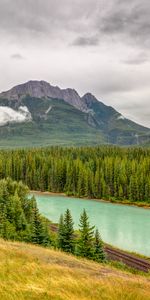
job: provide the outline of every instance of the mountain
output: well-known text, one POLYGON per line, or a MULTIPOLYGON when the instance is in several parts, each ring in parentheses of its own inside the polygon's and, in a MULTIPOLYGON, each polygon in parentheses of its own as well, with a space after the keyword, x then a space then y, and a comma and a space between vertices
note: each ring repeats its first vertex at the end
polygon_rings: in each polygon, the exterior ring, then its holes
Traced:
POLYGON ((58 145, 86 145, 109 144, 129 145, 146 144, 150 143, 150 129, 135 123, 127 119, 113 108, 97 100, 92 94, 88 93, 81 97, 73 88, 61 89, 57 86, 53 86, 44 81, 29 81, 29 82, 16 86, 9 90, 0 94, 0 147, 8 147, 58 145))
POLYGON ((88 109, 86 105, 85 107, 83 102, 77 92, 73 89, 68 88, 66 89, 60 89, 59 87, 50 85, 48 82, 42 81, 29 81, 29 82, 14 87, 10 90, 6 92, 4 92, 0 94, 0 98, 5 98, 11 100, 19 100, 26 95, 29 95, 34 98, 48 98, 46 97, 57 99, 62 99, 66 102, 80 110, 83 111, 88 109))

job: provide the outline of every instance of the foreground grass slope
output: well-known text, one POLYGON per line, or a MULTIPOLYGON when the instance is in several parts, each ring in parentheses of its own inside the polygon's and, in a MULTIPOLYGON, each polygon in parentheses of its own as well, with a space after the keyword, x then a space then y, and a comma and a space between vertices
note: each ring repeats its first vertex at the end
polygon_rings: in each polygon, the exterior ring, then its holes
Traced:
POLYGON ((60 252, 22 243, 10 242, 6 242, 0 239, 0 296, 1 300, 17 300, 31 299, 54 300, 89 300, 87 299, 94 300, 106 299, 113 300, 133 300, 150 299, 150 277, 146 277, 137 275, 132 275, 109 267, 85 260, 78 259, 70 255, 60 252))

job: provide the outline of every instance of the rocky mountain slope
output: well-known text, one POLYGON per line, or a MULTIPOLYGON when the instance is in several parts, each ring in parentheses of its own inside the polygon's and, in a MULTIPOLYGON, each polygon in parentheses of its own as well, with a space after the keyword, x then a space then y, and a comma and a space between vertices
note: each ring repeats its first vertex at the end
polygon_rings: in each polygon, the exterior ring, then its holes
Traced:
POLYGON ((4 92, 0 94, 0 98, 3 98, 11 100, 19 100, 23 97, 26 96, 30 96, 36 98, 48 98, 46 97, 57 99, 62 99, 66 102, 72 105, 78 109, 82 111, 86 111, 89 109, 88 108, 81 99, 77 92, 73 89, 68 88, 66 89, 60 89, 59 87, 50 85, 48 82, 42 81, 29 81, 29 82, 14 87, 10 90, 6 92, 4 92))
POLYGON ((44 81, 31 81, 14 87, 10 90, 0 94, 0 146, 16 146, 16 142, 18 146, 45 145, 54 145, 58 144, 71 145, 94 145, 102 143, 125 145, 133 145, 149 143, 150 139, 150 129, 139 125, 125 118, 113 108, 104 104, 96 99, 92 94, 88 93, 82 97, 73 89, 62 89, 51 85, 44 81))

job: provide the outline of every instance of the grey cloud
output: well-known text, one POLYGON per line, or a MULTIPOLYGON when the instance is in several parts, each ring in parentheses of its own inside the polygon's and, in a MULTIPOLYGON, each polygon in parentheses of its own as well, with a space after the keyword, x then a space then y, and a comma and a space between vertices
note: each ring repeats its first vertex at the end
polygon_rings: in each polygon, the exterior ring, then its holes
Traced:
POLYGON ((99 43, 99 39, 97 37, 93 36, 94 37, 78 37, 74 40, 73 45, 78 46, 84 47, 89 46, 97 46, 99 43))
POLYGON ((148 47, 150 44, 150 17, 150 2, 147 0, 137 0, 129 1, 111 0, 107 1, 101 0, 60 0, 25 0, 0 0, 0 33, 11 35, 20 38, 25 36, 39 38, 43 34, 46 40, 50 37, 67 39, 72 34, 72 42, 75 46, 98 45, 100 41, 106 43, 105 38, 112 40, 112 36, 118 42, 131 44, 135 47, 137 45, 141 47, 148 47))
POLYGON ((78 0, 60 0, 25 0, 0 0, 0 30, 5 32, 14 34, 18 32, 24 32, 24 34, 27 30, 30 34, 34 33, 39 34, 53 33, 57 33, 58 28, 61 32, 64 30, 68 32, 73 30, 77 32, 79 28, 85 29, 90 21, 95 10, 97 6, 98 0, 94 0, 94 6, 93 1, 89 0, 84 0, 81 2, 78 0))
POLYGON ((15 53, 10 56, 12 59, 20 60, 24 60, 25 59, 22 55, 18 53, 15 53))
MULTIPOLYGON (((150 70, 149 66, 150 28, 150 1, 145 0, 56 0, 0 0, 0 33, 1 45, 0 49, 1 65, 4 75, 0 83, 2 90, 20 82, 20 78, 24 81, 37 78, 49 81, 53 81, 57 84, 61 83, 64 87, 71 86, 77 88, 80 92, 89 90, 99 98, 103 97, 103 101, 107 103, 108 98, 111 105, 118 109, 121 104, 122 113, 131 109, 134 115, 138 114, 140 117, 140 111, 136 110, 137 106, 141 107, 141 101, 143 106, 143 112, 141 109, 141 119, 147 109, 147 99, 150 99, 150 90, 149 86, 150 70), (14 72, 14 65, 15 59, 22 59, 22 54, 29 59, 16 64, 15 75, 14 72), (133 103, 135 110, 130 107, 125 106, 129 103, 133 103)), ((148 117, 144 116, 148 123, 148 117)))
POLYGON ((150 34, 149 36, 150 28, 150 17, 149 19, 150 11, 150 2, 146 0, 136 0, 132 1, 128 0, 124 1, 114 0, 109 2, 112 4, 105 10, 101 18, 97 21, 97 25, 99 29, 99 31, 107 36, 113 36, 117 38, 121 39, 122 43, 127 42, 131 43, 133 45, 137 44, 141 46, 141 47, 150 45, 150 34))
POLYGON ((141 53, 135 54, 133 56, 133 54, 129 56, 126 60, 123 61, 123 63, 131 65, 138 65, 146 63, 150 61, 150 58, 148 54, 144 52, 139 52, 141 53))
POLYGON ((109 97, 115 98, 115 96, 122 95, 119 99, 124 98, 124 94, 125 96, 126 94, 126 98, 129 97, 129 103, 133 101, 130 100, 133 99, 133 94, 140 93, 138 92, 142 93, 141 90, 148 89, 149 89, 149 74, 144 76, 142 72, 135 72, 133 69, 133 72, 125 72, 120 66, 120 70, 116 71, 115 69, 111 68, 110 71, 102 69, 101 72, 96 72, 97 76, 97 80, 93 75, 93 79, 92 83, 93 87, 97 92, 100 96, 107 97, 109 94, 109 97), (129 93, 132 93, 131 98, 130 97, 129 93), (129 96, 127 96, 128 93, 129 96))
POLYGON ((141 105, 143 104, 139 105, 139 103, 135 103, 134 107, 133 105, 129 107, 128 106, 120 108, 120 110, 125 116, 134 121, 138 123, 140 123, 150 128, 150 120, 149 115, 150 117, 150 111, 149 106, 147 110, 141 105))

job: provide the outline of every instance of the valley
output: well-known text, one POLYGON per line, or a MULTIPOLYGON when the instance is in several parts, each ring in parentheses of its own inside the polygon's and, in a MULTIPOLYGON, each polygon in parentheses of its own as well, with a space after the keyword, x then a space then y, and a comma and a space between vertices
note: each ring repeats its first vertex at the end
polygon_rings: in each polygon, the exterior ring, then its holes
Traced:
POLYGON ((146 0, 121 1, 117 0, 84 0, 80 1, 74 0, 26 0, 0 0, 0 144, 0 300, 150 300, 150 83, 150 55, 149 51, 150 41, 150 1, 146 0))

